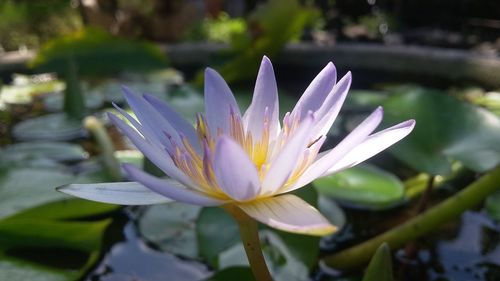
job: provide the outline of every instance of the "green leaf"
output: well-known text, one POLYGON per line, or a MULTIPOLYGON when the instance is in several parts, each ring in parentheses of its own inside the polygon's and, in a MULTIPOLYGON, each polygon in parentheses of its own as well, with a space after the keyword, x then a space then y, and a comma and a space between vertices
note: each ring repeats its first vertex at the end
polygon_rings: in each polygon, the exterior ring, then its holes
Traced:
POLYGON ((491 195, 486 199, 485 204, 485 208, 489 215, 495 219, 500 221, 500 191, 497 191, 497 192, 491 195))
POLYGON ((0 172, 0 218, 5 217, 29 208, 66 197, 65 195, 55 191, 55 187, 72 182, 74 178, 73 175, 65 171, 49 168, 15 168, 0 172))
POLYGON ((38 52, 36 57, 30 62, 30 66, 46 71, 53 71, 60 72, 64 69, 65 61, 68 57, 74 58, 79 72, 83 75, 98 77, 119 72, 124 70, 131 71, 146 71, 165 67, 167 65, 166 58, 161 50, 154 45, 146 42, 137 42, 111 35, 101 29, 95 28, 86 28, 71 34, 54 39, 44 44, 38 52))
POLYGON ((363 281, 393 281, 392 262, 390 249, 387 243, 383 243, 385 244, 380 245, 371 260, 364 276, 363 281))
POLYGON ((83 137, 85 133, 81 123, 77 120, 69 118, 69 116, 59 113, 54 114, 50 114, 26 120, 15 125, 12 131, 12 134, 16 139, 24 141, 62 141, 71 140, 83 137))
POLYGON ((32 280, 74 280, 80 278, 98 259, 104 233, 111 220, 88 221, 73 221, 69 220, 84 218, 89 219, 117 209, 117 206, 101 204, 75 199, 56 202, 26 210, 13 216, 0 220, 0 280, 24 280, 30 276, 38 276, 32 280))
POLYGON ((171 203, 151 206, 139 220, 139 229, 141 233, 145 238, 159 246, 163 250, 179 255, 194 258, 198 257, 198 248, 195 231, 196 223, 196 219, 202 207, 175 202, 171 203))
POLYGON ((18 143, 6 146, 3 151, 0 152, 0 156, 3 161, 15 162, 26 161, 39 158, 46 158, 58 161, 79 161, 83 160, 87 157, 87 153, 79 145, 62 142, 26 142, 22 143, 18 143))
POLYGON ((216 272, 214 275, 207 279, 207 281, 232 281, 236 280, 241 281, 253 281, 255 280, 252 273, 251 269, 248 267, 239 266, 237 267, 230 267, 216 272))
POLYGON ((80 199, 69 199, 65 200, 62 200, 49 203, 35 207, 14 215, 7 218, 8 220, 19 219, 40 219, 63 220, 70 220, 86 218, 98 216, 116 211, 121 207, 117 205, 107 204, 80 199))
POLYGON ((366 164, 362 164, 357 166, 335 174, 315 180, 313 184, 316 189, 321 194, 332 197, 357 207, 369 209, 382 209, 391 207, 400 202, 404 197, 404 185, 399 179, 392 174, 374 166, 366 164))
POLYGON ((423 88, 407 86, 393 89, 394 94, 383 103, 385 112, 384 123, 388 125, 412 118, 416 120, 416 127, 410 135, 390 149, 393 155, 416 170, 436 175, 446 175, 450 173, 452 160, 457 160, 461 162, 467 167, 479 172, 484 172, 496 166, 500 161, 500 118, 486 110, 458 100, 439 91, 423 88))
POLYGON ((236 244, 240 241, 240 236, 237 224, 227 212, 220 208, 211 207, 213 208, 203 208, 198 216, 196 228, 196 234, 199 251, 199 255, 207 261, 212 266, 216 268, 218 267, 219 254, 236 244))

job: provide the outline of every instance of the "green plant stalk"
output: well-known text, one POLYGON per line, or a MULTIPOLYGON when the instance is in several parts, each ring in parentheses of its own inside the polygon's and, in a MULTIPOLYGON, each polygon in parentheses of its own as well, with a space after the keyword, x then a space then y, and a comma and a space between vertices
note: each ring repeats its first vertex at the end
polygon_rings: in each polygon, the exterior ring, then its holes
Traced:
POLYGON ((113 180, 118 181, 122 179, 121 173, 120 166, 117 160, 114 155, 114 147, 112 142, 105 128, 101 122, 97 118, 93 116, 89 116, 84 119, 84 127, 91 132, 98 144, 100 148, 103 159, 104 165, 109 175, 113 180))
POLYGON ((400 225, 367 241, 347 249, 326 257, 323 260, 326 265, 339 270, 350 270, 367 263, 371 257, 382 243, 387 242, 391 249, 398 249, 408 242, 424 235, 430 232, 446 222, 458 216, 466 210, 476 205, 489 195, 500 189, 500 165, 455 195, 447 199, 438 205, 400 225))
POLYGON ((255 280, 262 281, 273 281, 272 277, 267 267, 261 248, 258 232, 258 223, 234 205, 227 205, 223 207, 235 219, 238 224, 240 232, 240 236, 255 280))
POLYGON ((66 88, 64 94, 64 103, 63 107, 66 114, 72 118, 79 120, 84 117, 85 107, 85 103, 81 88, 80 83, 78 79, 78 73, 77 66, 75 60, 71 57, 66 58, 66 67, 65 72, 63 75, 66 84, 66 88))

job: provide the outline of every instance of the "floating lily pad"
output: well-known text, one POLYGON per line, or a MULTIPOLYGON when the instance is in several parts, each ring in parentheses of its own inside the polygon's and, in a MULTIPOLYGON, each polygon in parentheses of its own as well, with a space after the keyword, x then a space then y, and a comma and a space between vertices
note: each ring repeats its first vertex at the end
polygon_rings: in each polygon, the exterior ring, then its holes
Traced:
POLYGON ((3 160, 10 161, 23 161, 41 158, 46 158, 58 161, 81 161, 87 158, 87 154, 80 145, 61 142, 26 142, 24 143, 18 143, 7 146, 0 152, 0 156, 3 160))
POLYGON ((69 118, 66 114, 56 113, 26 120, 15 125, 11 134, 17 139, 23 141, 61 141, 72 140, 84 137, 86 133, 80 121, 69 118))
POLYGON ((452 160, 457 160, 467 167, 479 172, 484 172, 496 166, 500 161, 500 118, 487 110, 458 100, 439 91, 407 86, 393 90, 394 94, 384 103, 385 115, 384 121, 386 125, 392 124, 411 118, 416 119, 416 127, 410 135, 390 149, 393 155, 415 169, 424 172, 437 175, 446 175, 450 173, 452 160))
POLYGON ((396 177, 390 173, 368 164, 363 164, 335 174, 315 180, 313 184, 320 194, 332 197, 352 206, 369 209, 383 209, 399 204, 404 197, 404 184, 396 177))
POLYGON ((21 85, 10 85, 2 87, 0 93, 0 102, 17 105, 20 104, 27 104, 32 102, 34 97, 41 94, 62 92, 65 88, 65 84, 60 81, 47 81, 49 82, 37 83, 28 83, 21 85))
POLYGON ((49 168, 26 168, 19 167, 2 172, 0 175, 0 219, 31 207, 63 198, 67 196, 55 191, 55 187, 65 184, 71 183, 74 178, 72 174, 66 171, 49 168))
POLYGON ((374 108, 379 105, 385 100, 387 99, 387 93, 382 91, 364 90, 350 90, 348 95, 343 106, 343 112, 348 111, 360 111, 368 110, 374 108))
MULTIPOLYGON (((52 112, 59 112, 63 110, 63 103, 64 95, 61 93, 56 93, 48 95, 43 97, 43 101, 44 107, 47 111, 52 112)), ((104 101, 103 96, 95 92, 89 92, 84 95, 85 108, 89 109, 97 109, 102 106, 104 101)))
POLYGON ((212 266, 217 268, 218 264, 219 254, 236 244, 240 241, 238 226, 228 213, 220 208, 203 208, 200 213, 197 221, 196 234, 199 247, 199 255, 207 261, 212 266))
POLYGON ((198 248, 195 235, 196 219, 201 208, 198 206, 174 202, 171 203, 151 206, 139 220, 139 228, 142 235, 147 239, 157 245, 162 249, 171 253, 187 257, 196 258, 198 255, 198 248))

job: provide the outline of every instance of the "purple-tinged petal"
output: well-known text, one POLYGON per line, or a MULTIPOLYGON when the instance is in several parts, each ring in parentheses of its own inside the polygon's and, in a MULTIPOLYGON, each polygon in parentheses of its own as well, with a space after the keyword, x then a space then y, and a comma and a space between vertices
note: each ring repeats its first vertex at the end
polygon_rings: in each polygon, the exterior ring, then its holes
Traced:
POLYGON ((376 128, 381 122, 383 115, 383 109, 379 107, 371 114, 335 147, 326 153, 323 154, 324 156, 320 158, 310 165, 308 169, 304 173, 295 183, 281 192, 282 193, 290 192, 307 184, 321 176, 338 161, 341 159, 355 147, 364 141, 376 128))
POLYGON ((246 201, 254 198, 260 193, 260 185, 258 172, 255 166, 248 157, 245 151, 240 146, 240 145, 228 137, 223 136, 218 139, 216 146, 213 164, 215 173, 219 187, 229 196, 235 200, 240 201, 246 201))
POLYGON ((303 120, 294 134, 290 138, 276 157, 270 164, 270 167, 266 174, 262 183, 262 189, 261 194, 271 195, 285 184, 297 165, 297 162, 302 155, 310 140, 310 127, 313 123, 314 117, 310 112, 304 120, 303 120))
POLYGON ((170 141, 168 139, 165 134, 167 134, 175 139, 174 140, 180 143, 180 139, 177 132, 168 121, 164 118, 143 98, 131 92, 127 87, 123 87, 125 97, 127 102, 134 112, 143 127, 153 134, 161 143, 168 147, 170 145, 170 141))
POLYGON ((166 151, 161 149, 157 146, 152 144, 146 140, 141 137, 134 129, 126 124, 120 119, 114 115, 108 112, 108 116, 115 126, 117 126, 132 142, 145 156, 170 177, 181 182, 183 184, 192 187, 196 186, 189 177, 176 167, 171 158, 166 151))
POLYGON ((408 120, 371 135, 363 142, 354 148, 339 161, 329 168, 325 174, 325 176, 354 166, 368 159, 391 146, 408 135, 413 129, 415 125, 415 120, 408 120))
POLYGON ((321 108, 316 112, 318 121, 316 122, 315 127, 318 136, 326 135, 338 115, 343 104, 347 96, 351 83, 352 78, 349 71, 332 89, 321 108))
POLYGON ((111 183, 81 184, 71 184, 63 186, 57 188, 58 191, 80 198, 98 202, 123 205, 145 205, 158 204, 172 202, 172 200, 149 189, 140 183, 136 182, 115 182, 111 183))
POLYGON ((316 112, 322 105, 336 82, 336 69, 333 63, 329 62, 313 80, 304 92, 292 112, 292 116, 297 116, 297 114, 303 118, 309 111, 316 112))
POLYGON ((277 229, 289 232, 312 235, 321 236, 332 234, 336 231, 336 227, 331 224, 319 211, 295 195, 288 194, 285 195, 258 200, 248 203, 238 204, 238 207, 251 217, 267 225, 277 229))
POLYGON ((224 204, 225 202, 192 189, 190 189, 173 180, 161 179, 148 174, 131 164, 125 164, 123 167, 132 180, 142 183, 145 186, 153 191, 173 200, 181 202, 203 206, 218 206, 224 204))
POLYGON ((251 104, 245 113, 243 119, 246 129, 251 132, 254 141, 260 141, 264 128, 264 123, 266 116, 266 107, 268 118, 270 135, 274 138, 278 134, 279 128, 279 113, 278 92, 273 67, 270 60, 265 56, 264 56, 261 63, 255 86, 252 102, 251 104))
POLYGON ((214 70, 208 67, 205 71, 204 93, 205 99, 205 116, 211 131, 214 136, 216 136, 219 129, 224 132, 228 132, 229 126, 230 112, 233 111, 237 116, 241 116, 240 110, 232 93, 229 87, 222 77, 214 70))
POLYGON ((184 118, 180 115, 165 102, 152 95, 145 94, 143 98, 161 114, 172 126, 176 130, 186 136, 192 146, 197 149, 198 152, 201 152, 201 148, 199 144, 197 134, 192 124, 191 124, 184 118))

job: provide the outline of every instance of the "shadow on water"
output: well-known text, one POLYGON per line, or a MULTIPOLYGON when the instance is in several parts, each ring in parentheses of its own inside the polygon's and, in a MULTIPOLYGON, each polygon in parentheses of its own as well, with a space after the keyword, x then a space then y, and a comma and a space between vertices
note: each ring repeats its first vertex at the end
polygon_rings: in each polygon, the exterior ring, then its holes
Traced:
POLYGON ((111 228, 109 240, 115 241, 105 241, 109 248, 105 250, 105 254, 100 262, 85 280, 88 281, 138 281, 142 280, 153 281, 160 281, 169 280, 176 281, 203 280, 212 274, 204 264, 196 261, 183 259, 172 254, 156 250, 145 242, 139 234, 136 226, 137 210, 126 208, 123 217, 117 220, 121 222, 111 228), (120 241, 116 239, 121 236, 120 241))

